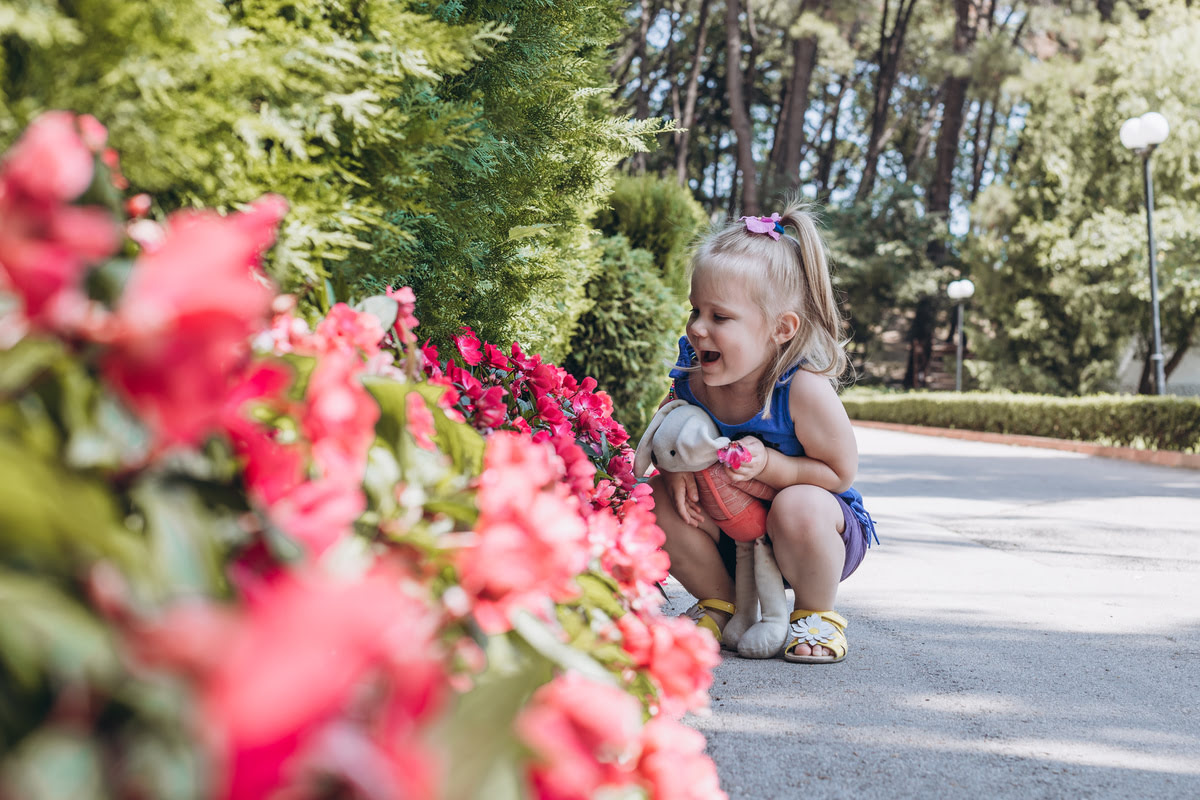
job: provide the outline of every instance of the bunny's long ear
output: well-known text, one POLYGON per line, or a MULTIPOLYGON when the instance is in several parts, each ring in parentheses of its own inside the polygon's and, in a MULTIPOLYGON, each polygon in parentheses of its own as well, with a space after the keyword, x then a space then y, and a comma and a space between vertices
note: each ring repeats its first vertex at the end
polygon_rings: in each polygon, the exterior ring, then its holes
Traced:
POLYGON ((661 426, 667 415, 676 408, 687 405, 687 401, 681 400, 674 400, 662 406, 656 413, 649 424, 638 445, 635 454, 634 474, 637 478, 644 475, 651 465, 651 456, 653 448, 653 439, 655 434, 661 426))

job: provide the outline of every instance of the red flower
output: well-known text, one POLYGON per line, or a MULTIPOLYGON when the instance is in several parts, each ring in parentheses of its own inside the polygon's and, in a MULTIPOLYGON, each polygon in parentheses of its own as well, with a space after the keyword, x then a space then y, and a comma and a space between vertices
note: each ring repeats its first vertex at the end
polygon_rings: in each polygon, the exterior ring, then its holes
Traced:
POLYGON ((489 343, 484 345, 484 359, 487 365, 494 368, 504 370, 509 369, 509 361, 504 355, 500 349, 489 343))
POLYGON ((277 199, 271 198, 246 213, 222 217, 210 212, 179 212, 170 218, 165 242, 152 253, 145 253, 137 260, 120 302, 112 345, 102 364, 106 378, 149 424, 162 444, 196 442, 213 429, 248 353, 247 338, 265 325, 273 291, 256 269, 260 253, 271 244, 283 207, 277 199))
POLYGON ((480 341, 471 328, 464 326, 462 329, 465 333, 452 339, 465 363, 470 366, 477 366, 483 359, 480 341))
POLYGON ((536 800, 590 800, 600 795, 602 789, 629 786, 634 780, 631 759, 638 751, 642 709, 636 700, 619 688, 591 681, 575 673, 568 672, 538 689, 515 723, 517 733, 533 752, 534 760, 528 771, 536 800))

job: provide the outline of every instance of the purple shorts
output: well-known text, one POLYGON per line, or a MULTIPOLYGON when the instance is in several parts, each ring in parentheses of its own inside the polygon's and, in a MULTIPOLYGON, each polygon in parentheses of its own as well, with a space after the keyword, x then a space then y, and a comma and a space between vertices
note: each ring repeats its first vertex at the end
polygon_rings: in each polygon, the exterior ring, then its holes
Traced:
MULTIPOLYGON (((858 517, 847 503, 839 495, 834 495, 842 511, 845 523, 845 528, 841 535, 846 551, 845 560, 841 576, 842 582, 851 575, 864 560, 868 547, 867 533, 858 517)), ((722 532, 718 541, 718 549, 727 571, 731 577, 735 575, 736 553, 736 542, 722 532)))

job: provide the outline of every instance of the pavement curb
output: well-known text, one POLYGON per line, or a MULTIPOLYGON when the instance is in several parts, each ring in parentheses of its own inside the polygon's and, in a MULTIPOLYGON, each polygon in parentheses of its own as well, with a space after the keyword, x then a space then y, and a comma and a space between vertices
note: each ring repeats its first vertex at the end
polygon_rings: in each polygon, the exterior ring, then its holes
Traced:
POLYGON ((1187 468, 1200 470, 1200 454, 1189 454, 1172 451, 1146 450, 1128 447, 1113 447, 1078 441, 1026 435, 1004 434, 966 430, 860 420, 852 420, 854 425, 885 430, 974 441, 1051 449, 1162 466, 1187 468))

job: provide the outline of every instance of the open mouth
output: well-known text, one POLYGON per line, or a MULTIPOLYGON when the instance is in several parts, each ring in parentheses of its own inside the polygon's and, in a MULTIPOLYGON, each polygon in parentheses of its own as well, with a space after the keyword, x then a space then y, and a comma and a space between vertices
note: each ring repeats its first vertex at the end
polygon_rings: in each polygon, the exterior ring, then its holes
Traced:
POLYGON ((702 364, 711 364, 716 362, 720 357, 720 353, 716 351, 706 350, 702 350, 700 353, 700 359, 702 364))

